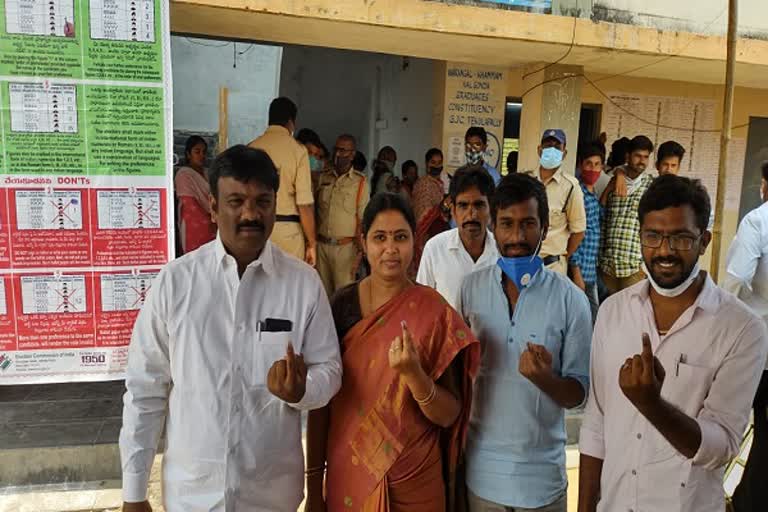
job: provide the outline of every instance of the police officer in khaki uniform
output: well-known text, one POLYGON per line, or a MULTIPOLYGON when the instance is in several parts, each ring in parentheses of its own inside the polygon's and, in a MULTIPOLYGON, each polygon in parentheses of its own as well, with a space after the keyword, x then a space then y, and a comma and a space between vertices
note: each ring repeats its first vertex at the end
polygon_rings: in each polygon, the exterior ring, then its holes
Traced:
POLYGON ((337 139, 333 153, 333 160, 330 169, 322 173, 319 179, 317 190, 318 240, 318 260, 317 268, 327 292, 330 296, 337 290, 353 282, 362 251, 360 238, 362 215, 369 201, 370 189, 365 175, 354 169, 352 164, 356 151, 356 141, 352 135, 342 135, 337 139))
POLYGON ((545 239, 542 244, 540 253, 546 267, 567 276, 568 259, 576 250, 585 236, 586 220, 583 193, 578 181, 575 177, 565 173, 561 168, 566 153, 566 135, 562 129, 546 129, 542 136, 541 144, 538 148, 540 159, 539 172, 531 173, 545 185, 549 209, 549 228, 545 239))
POLYGON ((264 134, 250 143, 250 147, 263 150, 269 155, 279 172, 280 182, 277 197, 277 214, 273 232, 270 240, 282 250, 313 266, 316 266, 316 233, 313 189, 307 149, 293 138, 297 113, 297 107, 289 98, 281 97, 272 101, 269 110, 269 125, 264 134))

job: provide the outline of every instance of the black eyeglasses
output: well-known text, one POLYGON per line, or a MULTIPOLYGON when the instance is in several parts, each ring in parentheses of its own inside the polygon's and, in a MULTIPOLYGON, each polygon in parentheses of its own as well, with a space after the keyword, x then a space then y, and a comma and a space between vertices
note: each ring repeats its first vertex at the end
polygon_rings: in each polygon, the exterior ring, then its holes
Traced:
POLYGON ((697 237, 695 236, 682 234, 664 235, 663 234, 651 231, 643 231, 640 236, 640 240, 643 247, 656 249, 661 247, 665 239, 667 239, 670 249, 674 250, 687 251, 691 250, 696 242, 701 238, 701 234, 697 237))

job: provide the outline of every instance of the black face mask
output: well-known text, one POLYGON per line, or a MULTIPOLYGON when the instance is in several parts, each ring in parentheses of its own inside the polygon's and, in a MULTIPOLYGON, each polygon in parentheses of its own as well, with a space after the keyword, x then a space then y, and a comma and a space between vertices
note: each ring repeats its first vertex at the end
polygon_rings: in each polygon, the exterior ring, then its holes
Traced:
POLYGON ((440 175, 443 171, 443 167, 439 167, 430 167, 428 170, 428 174, 435 177, 440 175))

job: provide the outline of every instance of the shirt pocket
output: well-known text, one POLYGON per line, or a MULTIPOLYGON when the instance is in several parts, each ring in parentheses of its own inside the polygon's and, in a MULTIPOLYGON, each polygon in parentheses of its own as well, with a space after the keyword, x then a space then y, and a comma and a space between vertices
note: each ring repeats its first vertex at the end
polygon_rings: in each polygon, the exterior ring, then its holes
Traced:
MULTIPOLYGON (((697 366, 676 361, 671 367, 665 368, 666 374, 661 393, 662 398, 690 417, 696 419, 703 406, 703 403, 711 387, 714 370, 707 367, 697 366)), ((671 443, 651 424, 651 437, 653 441, 654 455, 650 461, 658 461, 670 458, 678 453, 671 443)))
POLYGON ((262 332, 258 341, 253 346, 253 356, 251 378, 249 384, 253 387, 266 387, 268 373, 275 362, 281 360, 286 356, 287 346, 291 339, 291 332, 272 332, 266 333, 262 332))
POLYGON ((549 214, 550 230, 556 230, 561 229, 565 227, 567 223, 567 217, 566 213, 562 209, 562 205, 559 209, 551 209, 549 214))

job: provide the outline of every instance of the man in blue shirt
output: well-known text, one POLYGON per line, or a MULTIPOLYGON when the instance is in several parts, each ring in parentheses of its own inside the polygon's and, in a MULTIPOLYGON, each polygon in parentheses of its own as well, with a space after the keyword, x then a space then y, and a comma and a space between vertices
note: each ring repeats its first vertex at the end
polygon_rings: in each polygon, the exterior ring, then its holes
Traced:
POLYGON ((592 329, 588 299, 567 277, 545 268, 537 252, 547 232, 549 215, 546 191, 542 183, 525 173, 505 176, 491 201, 494 233, 501 257, 497 265, 469 274, 463 284, 459 309, 482 345, 482 362, 475 386, 467 447, 467 480, 471 512, 567 512, 566 489, 564 409, 577 407, 585 401, 588 385, 590 341, 592 329))
POLYGON ((604 150, 600 145, 592 144, 582 150, 580 156, 580 184, 583 194, 587 228, 583 239, 577 249, 569 259, 569 271, 574 283, 585 292, 589 301, 592 314, 592 320, 594 325, 599 305, 597 278, 597 262, 599 251, 601 231, 602 209, 600 198, 596 195, 595 186, 602 174, 605 155, 604 150))
POLYGON ((484 128, 473 126, 468 129, 465 135, 465 155, 468 166, 481 165, 487 171, 494 181, 494 185, 498 185, 501 179, 501 176, 498 170, 484 161, 484 155, 487 149, 488 136, 484 128))

